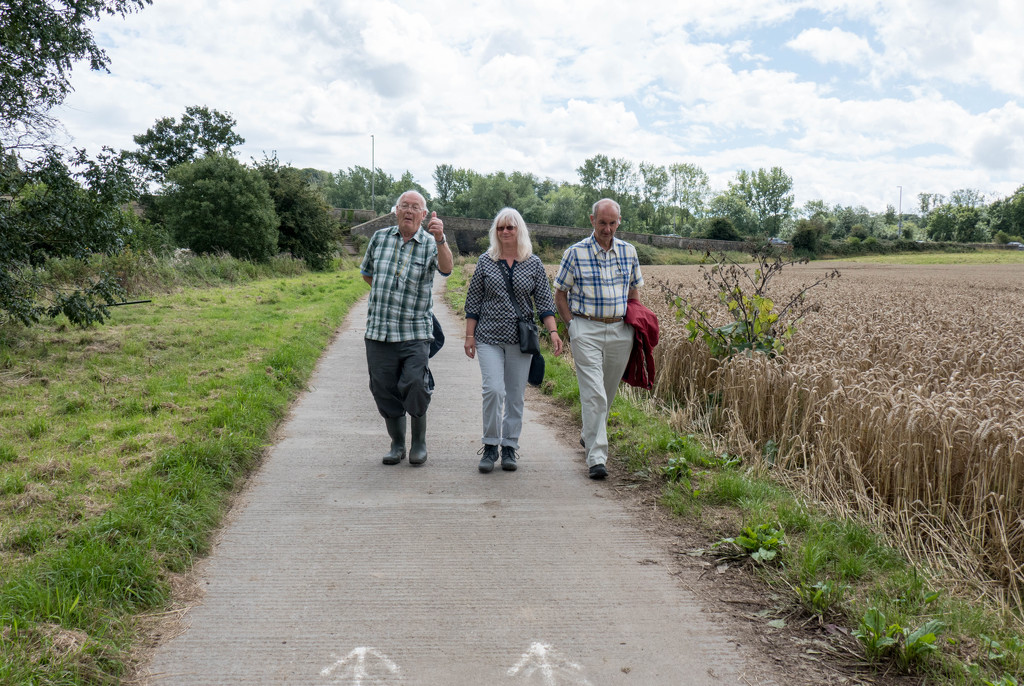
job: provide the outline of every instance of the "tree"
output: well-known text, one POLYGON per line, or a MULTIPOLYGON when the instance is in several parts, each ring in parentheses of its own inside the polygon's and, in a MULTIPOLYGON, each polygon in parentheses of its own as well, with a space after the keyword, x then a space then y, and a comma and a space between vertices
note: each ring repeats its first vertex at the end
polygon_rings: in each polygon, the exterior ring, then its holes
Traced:
POLYGON ((104 15, 125 15, 150 4, 151 0, 13 0, 0 2, 0 152, 20 148, 27 141, 44 139, 54 123, 47 113, 49 109, 62 103, 71 89, 70 74, 74 61, 87 60, 92 70, 106 70, 109 60, 105 52, 97 46, 90 23, 104 15))
POLYGON ((474 182, 481 177, 478 173, 468 169, 459 168, 446 164, 436 166, 433 177, 437 194, 435 201, 435 207, 439 214, 459 216, 467 216, 470 199, 469 195, 474 182))
POLYGON ((926 219, 931 211, 945 202, 945 198, 942 194, 932 193, 918 193, 917 197, 922 218, 926 219))
POLYGON ((133 137, 134 142, 139 146, 139 150, 131 154, 141 166, 152 172, 155 178, 160 178, 177 165, 195 161, 201 155, 230 155, 234 146, 244 144, 244 139, 232 130, 236 122, 230 115, 202 106, 188 106, 179 123, 172 117, 159 118, 154 125, 144 133, 133 137))
POLYGON ((804 206, 802 212, 805 218, 810 219, 819 218, 825 221, 832 215, 831 210, 824 200, 816 199, 807 202, 804 206))
POLYGON ((665 202, 668 195, 669 175, 664 167, 645 162, 640 162, 639 171, 641 182, 638 212, 638 219, 649 230, 656 233, 667 223, 665 216, 665 202))
POLYGON ((738 171, 736 180, 730 183, 730 190, 734 190, 746 203, 755 214, 760 232, 770 237, 778 236, 784 222, 791 215, 794 203, 794 197, 791 193, 793 182, 781 167, 773 167, 770 171, 760 168, 756 172, 738 171))
POLYGON ((954 240, 956 233, 956 219, 951 205, 945 204, 931 210, 928 218, 927 229, 927 234, 932 241, 950 241, 954 240))
POLYGON ((519 195, 515 184, 503 171, 485 176, 478 176, 473 182, 467 194, 466 216, 482 219, 491 219, 504 207, 516 206, 519 195))
POLYGON ((981 242, 986 239, 985 231, 981 224, 981 211, 976 207, 958 206, 948 202, 932 210, 928 220, 927 232, 930 239, 937 241, 981 242))
POLYGON ((27 325, 37 322, 42 316, 55 317, 64 313, 72 323, 83 325, 105 321, 108 307, 122 292, 116 280, 107 274, 84 278, 77 283, 57 286, 45 283, 40 267, 53 258, 72 258, 85 260, 95 253, 114 254, 122 250, 139 226, 139 219, 124 206, 138 196, 141 182, 123 156, 106 149, 96 160, 89 159, 83 151, 77 151, 69 162, 76 171, 71 172, 61 150, 49 147, 40 158, 22 166, 9 154, 0 168, 0 261, 0 312, 27 325))
POLYGON ((985 204, 985 195, 980 190, 967 188, 952 190, 947 201, 951 204, 958 207, 979 208, 985 204))
POLYGON ((544 200, 548 205, 548 222, 554 225, 565 226, 576 226, 581 216, 581 208, 583 204, 581 191, 576 185, 566 183, 544 196, 544 200))
POLYGON ((368 168, 358 165, 347 170, 340 170, 333 175, 329 183, 324 186, 325 198, 332 207, 352 209, 376 209, 372 207, 374 199, 378 208, 384 206, 396 180, 379 167, 373 172, 368 168))
POLYGON ((411 172, 406 170, 398 181, 394 184, 388 197, 388 201, 387 206, 390 208, 395 206, 402 193, 410 190, 414 190, 420 193, 426 202, 428 208, 430 208, 432 199, 431 195, 426 188, 417 182, 411 172))
POLYGON ((389 212, 401 194, 410 189, 419 191, 429 203, 430 195, 423 186, 417 183, 411 173, 407 170, 398 181, 379 167, 374 170, 358 165, 347 170, 340 170, 333 175, 331 182, 324 185, 325 200, 333 207, 353 209, 370 209, 385 213, 389 212))
POLYGON ((671 203, 681 211, 674 216, 674 223, 677 231, 680 223, 680 214, 687 214, 693 218, 699 218, 705 216, 707 203, 710 196, 709 176, 698 165, 686 163, 670 165, 669 172, 671 183, 671 203))
POLYGON ((846 206, 836 205, 833 210, 834 222, 831 234, 833 238, 844 238, 850 235, 856 225, 860 223, 858 214, 852 206, 846 206))
POLYGON ((544 185, 534 174, 515 171, 510 175, 509 179, 513 187, 516 196, 512 206, 517 208, 527 222, 536 223, 547 223, 549 214, 549 209, 539 195, 539 189, 544 185))
POLYGON ((731 189, 714 197, 709 204, 708 218, 705 219, 705 223, 716 217, 723 217, 728 218, 737 232, 741 235, 748 236, 756 233, 758 226, 756 217, 744 199, 731 189))
POLYGON ((955 239, 960 242, 971 243, 984 242, 987 238, 982 222, 982 213, 977 207, 955 206, 953 210, 955 221, 955 239))
POLYGON ((634 219, 636 215, 634 206, 637 188, 637 175, 632 163, 624 158, 610 158, 605 155, 597 155, 586 160, 577 170, 584 196, 585 211, 588 216, 591 206, 599 199, 606 197, 613 199, 620 205, 623 224, 627 224, 634 219))
POLYGON ((332 229, 334 224, 329 209, 318 188, 307 180, 310 176, 303 170, 281 165, 274 155, 266 158, 256 168, 267 183, 278 220, 278 249, 304 260, 311 270, 324 270, 329 266, 333 251, 333 240, 332 229))
POLYGON ((278 245, 278 221, 268 185, 259 172, 247 168, 232 157, 214 154, 191 163, 180 164, 170 170, 161 203, 166 221, 180 243, 198 253, 225 251, 238 258, 262 261, 276 254, 278 245))
POLYGON ((993 234, 1001 231, 1010 236, 1024 236, 1024 184, 1017 189, 1013 195, 993 202, 988 209, 990 227, 993 234))

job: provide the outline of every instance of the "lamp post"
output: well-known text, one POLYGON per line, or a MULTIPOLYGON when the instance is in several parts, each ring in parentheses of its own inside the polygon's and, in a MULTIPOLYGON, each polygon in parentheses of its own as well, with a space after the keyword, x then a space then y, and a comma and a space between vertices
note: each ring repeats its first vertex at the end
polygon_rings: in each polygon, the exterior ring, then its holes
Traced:
POLYGON ((899 199, 898 220, 898 224, 897 239, 901 238, 902 216, 902 185, 898 186, 899 190, 899 199))
POLYGON ((375 151, 374 135, 371 133, 371 204, 374 217, 376 217, 375 196, 375 162, 374 155, 375 151))

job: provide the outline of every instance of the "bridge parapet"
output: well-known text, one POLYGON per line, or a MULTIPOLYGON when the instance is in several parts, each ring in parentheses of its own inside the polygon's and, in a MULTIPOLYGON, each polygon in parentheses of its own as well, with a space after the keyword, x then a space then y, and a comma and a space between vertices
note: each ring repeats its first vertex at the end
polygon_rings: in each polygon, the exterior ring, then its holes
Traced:
MULTIPOLYGON (((635 245, 648 245, 656 247, 703 251, 748 251, 752 246, 748 243, 628 232, 620 229, 615 235, 635 245)), ((491 221, 473 218, 438 216, 444 222, 446 236, 456 245, 460 254, 475 255, 482 252, 479 243, 480 239, 488 236, 491 221)), ((590 235, 592 229, 532 223, 527 223, 531 237, 538 243, 564 248, 590 235)), ((351 233, 369 237, 377 230, 397 224, 396 214, 390 213, 353 227, 351 233)))

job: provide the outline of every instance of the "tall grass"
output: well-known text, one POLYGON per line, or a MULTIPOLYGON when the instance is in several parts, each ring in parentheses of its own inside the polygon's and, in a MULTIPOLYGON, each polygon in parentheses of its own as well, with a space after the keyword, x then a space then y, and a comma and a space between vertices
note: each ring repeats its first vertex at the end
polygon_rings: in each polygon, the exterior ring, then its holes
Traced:
MULTIPOLYGON (((44 266, 44 273, 48 284, 56 286, 83 283, 97 273, 104 272, 114 275, 128 296, 169 292, 181 288, 236 284, 263 278, 295 276, 307 271, 305 263, 287 254, 280 254, 264 262, 241 260, 226 254, 212 255, 196 255, 186 249, 164 255, 157 255, 151 252, 126 250, 116 255, 95 255, 88 259, 66 258, 48 260, 44 266)), ((343 262, 336 261, 335 268, 343 262)))

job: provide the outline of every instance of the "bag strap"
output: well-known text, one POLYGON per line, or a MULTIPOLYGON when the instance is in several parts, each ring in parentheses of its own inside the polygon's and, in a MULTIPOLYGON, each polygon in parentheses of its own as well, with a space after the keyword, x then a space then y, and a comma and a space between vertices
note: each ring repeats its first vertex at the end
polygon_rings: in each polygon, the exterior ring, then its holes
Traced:
POLYGON ((524 315, 518 304, 513 288, 511 277, 511 269, 503 259, 500 262, 500 268, 505 279, 511 301, 519 319, 526 321, 531 321, 531 319, 524 315))

